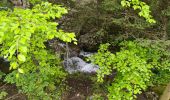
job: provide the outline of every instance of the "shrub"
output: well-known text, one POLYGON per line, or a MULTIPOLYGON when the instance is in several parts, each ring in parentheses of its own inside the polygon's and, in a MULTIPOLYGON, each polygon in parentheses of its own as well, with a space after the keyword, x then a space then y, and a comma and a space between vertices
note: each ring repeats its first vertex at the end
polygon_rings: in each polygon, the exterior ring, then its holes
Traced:
MULTIPOLYGON (((139 94, 149 86, 155 81, 162 81, 160 80, 156 80, 160 78, 156 78, 154 77, 159 77, 159 75, 153 71, 156 70, 162 74, 167 74, 160 71, 165 71, 169 70, 168 74, 169 72, 170 74, 170 66, 169 55, 170 55, 167 49, 170 44, 170 42, 168 41, 161 41, 143 40, 138 40, 134 41, 127 41, 120 43, 121 49, 120 51, 115 54, 112 53, 108 50, 109 44, 105 44, 101 45, 99 51, 98 49, 98 53, 94 55, 90 58, 93 63, 97 64, 101 67, 100 68, 97 73, 98 78, 98 82, 103 82, 103 79, 105 75, 111 75, 114 69, 115 71, 116 69, 116 75, 110 86, 107 87, 109 92, 108 97, 111 100, 132 100, 136 98, 136 94, 139 94)), ((165 81, 169 78, 163 77, 165 81)))
POLYGON ((39 99, 43 99, 48 100, 54 96, 47 90, 54 88, 51 90, 56 90, 55 87, 59 85, 62 81, 66 75, 61 69, 59 57, 51 50, 47 50, 47 49, 44 43, 51 39, 55 38, 59 38, 61 40, 65 42, 69 42, 74 41, 75 44, 76 42, 74 33, 67 33, 61 30, 57 29, 58 23, 54 22, 55 19, 63 17, 62 15, 67 13, 67 9, 59 5, 53 5, 47 2, 43 2, 40 4, 35 5, 32 9, 28 9, 14 8, 14 10, 0 11, 0 47, 1 45, 0 52, 0 56, 2 56, 10 61, 10 69, 14 71, 7 75, 5 81, 9 83, 14 83, 20 88, 22 92, 26 93, 30 98, 39 99))

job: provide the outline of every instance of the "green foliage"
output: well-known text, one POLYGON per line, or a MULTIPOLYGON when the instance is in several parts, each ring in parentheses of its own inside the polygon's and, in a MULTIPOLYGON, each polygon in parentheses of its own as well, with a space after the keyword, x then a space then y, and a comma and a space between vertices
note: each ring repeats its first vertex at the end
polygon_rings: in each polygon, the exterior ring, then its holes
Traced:
POLYGON ((42 3, 35 6, 31 9, 26 9, 16 8, 12 11, 8 10, 9 11, 1 11, 0 14, 1 15, 0 20, 0 42, 1 46, 0 51, 0 56, 7 58, 10 62, 10 69, 15 71, 11 72, 13 73, 8 74, 5 80, 9 83, 15 83, 19 87, 21 87, 22 91, 31 97, 38 98, 42 98, 46 100, 51 97, 50 93, 45 92, 46 88, 50 85, 57 85, 63 80, 66 75, 61 69, 59 58, 53 51, 47 50, 44 43, 51 39, 55 38, 59 38, 61 40, 65 42, 69 42, 74 41, 75 44, 76 42, 74 33, 68 33, 58 29, 57 28, 58 23, 52 21, 63 16, 62 15, 67 13, 67 10, 59 5, 53 5, 47 2, 42 3))
POLYGON ((28 0, 29 2, 29 3, 33 4, 37 4, 43 2, 47 2, 49 0, 28 0))
POLYGON ((1 91, 0 94, 0 100, 1 100, 5 99, 3 98, 6 97, 8 93, 4 91, 1 91))
POLYGON ((1 71, 0 72, 0 81, 5 75, 6 74, 1 71))
POLYGON ((151 23, 155 23, 156 22, 152 17, 150 14, 151 10, 150 12, 150 8, 146 3, 139 0, 122 0, 121 3, 122 6, 125 7, 131 7, 135 10, 140 10, 139 14, 138 12, 139 16, 141 16, 145 18, 147 22, 151 23))
POLYGON ((170 71, 168 70, 159 70, 158 73, 153 75, 152 78, 153 76, 152 80, 153 84, 157 86, 158 85, 165 85, 166 86, 170 81, 169 82, 170 78, 170 71))
POLYGON ((170 16, 170 6, 168 6, 167 9, 162 11, 163 14, 167 16, 170 16))
POLYGON ((120 5, 120 1, 118 0, 113 0, 115 1, 111 0, 104 0, 102 3, 102 8, 104 8, 104 10, 109 11, 114 11, 112 12, 117 11, 122 9, 124 8, 120 5))
POLYGON ((7 7, 11 8, 12 6, 12 4, 7 0, 1 0, 0 3, 0 10, 5 9, 9 8, 7 7))
MULTIPOLYGON (((106 20, 106 24, 102 26, 106 26, 107 30, 106 31, 110 36, 107 37, 112 37, 112 40, 109 41, 116 41, 114 40, 120 41, 125 40, 123 39, 134 38, 150 38, 151 36, 153 37, 156 35, 151 35, 150 33, 155 30, 152 30, 153 26, 155 26, 155 24, 148 23, 143 17, 138 16, 137 12, 141 10, 136 10, 124 7, 121 5, 120 0, 104 0, 102 3, 101 8, 104 8, 100 10, 106 13, 103 13, 103 16, 107 16, 108 19, 106 20), (148 30, 149 28, 149 32, 148 30), (113 28, 110 28, 111 27, 113 28), (150 31, 151 30, 153 31, 150 31)), ((153 32, 153 34, 156 34, 157 30, 156 32, 153 32)), ((103 19, 106 18, 106 17, 103 17, 103 19)))
MULTIPOLYGON (((170 44, 169 45, 170 41, 158 41, 142 40, 138 40, 134 41, 127 41, 120 43, 120 46, 122 46, 121 50, 115 54, 111 53, 108 49, 109 44, 105 44, 100 46, 100 49, 99 49, 97 54, 93 55, 91 58, 93 63, 97 64, 101 67, 100 68, 97 73, 98 78, 98 82, 103 82, 103 79, 105 75, 111 75, 114 69, 115 71, 116 69, 116 76, 113 81, 111 85, 112 86, 108 86, 108 92, 109 90, 108 98, 111 100, 132 100, 136 98, 136 94, 140 94, 142 90, 144 90, 155 81, 160 81, 162 80, 155 80, 160 78, 154 78, 160 76, 158 75, 151 70, 156 70, 160 71, 161 70, 165 72, 168 69, 170 69, 170 63, 169 59, 170 55, 167 49, 170 44)), ((169 79, 169 76, 168 78, 164 77, 161 78, 167 78, 163 80, 169 79)), ((170 74, 170 71, 166 72, 170 74)), ((164 75, 164 72, 160 74, 164 75)))
POLYGON ((99 51, 98 49, 98 53, 96 55, 92 56, 91 60, 93 61, 91 62, 95 62, 94 63, 99 65, 100 66, 100 70, 97 71, 98 75, 97 73, 98 80, 96 81, 101 82, 103 82, 104 75, 110 75, 113 68, 113 66, 111 65, 113 65, 112 61, 114 60, 115 56, 115 55, 108 51, 108 48, 109 44, 103 44, 105 45, 101 45, 99 51))

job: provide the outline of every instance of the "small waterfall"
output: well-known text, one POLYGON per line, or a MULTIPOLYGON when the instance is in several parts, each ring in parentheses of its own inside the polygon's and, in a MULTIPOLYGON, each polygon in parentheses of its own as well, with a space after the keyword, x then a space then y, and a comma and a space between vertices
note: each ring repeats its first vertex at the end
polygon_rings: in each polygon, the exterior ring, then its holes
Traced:
POLYGON ((89 57, 94 54, 94 53, 81 51, 80 50, 77 45, 75 48, 75 46, 71 46, 66 43, 60 43, 54 40, 50 40, 52 41, 49 41, 50 46, 52 46, 56 51, 57 52, 60 54, 60 52, 64 53, 61 58, 64 59, 63 63, 65 70, 69 72, 70 74, 78 72, 89 73, 96 73, 96 72, 99 68, 100 67, 91 63, 89 63, 83 60, 85 58, 89 57))
POLYGON ((72 57, 64 61, 64 66, 67 72, 68 71, 70 74, 78 72, 91 73, 96 73, 96 71, 100 68, 98 66, 90 63, 86 63, 85 61, 78 57, 72 57))

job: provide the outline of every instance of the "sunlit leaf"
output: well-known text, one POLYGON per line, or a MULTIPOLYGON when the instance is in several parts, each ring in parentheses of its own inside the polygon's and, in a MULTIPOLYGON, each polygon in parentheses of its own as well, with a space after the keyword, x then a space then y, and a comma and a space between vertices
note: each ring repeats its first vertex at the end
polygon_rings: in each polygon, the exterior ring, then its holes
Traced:
POLYGON ((26 57, 24 55, 20 54, 18 56, 18 60, 24 62, 26 61, 26 57))
POLYGON ((24 70, 20 68, 19 67, 18 72, 23 74, 24 72, 24 70))

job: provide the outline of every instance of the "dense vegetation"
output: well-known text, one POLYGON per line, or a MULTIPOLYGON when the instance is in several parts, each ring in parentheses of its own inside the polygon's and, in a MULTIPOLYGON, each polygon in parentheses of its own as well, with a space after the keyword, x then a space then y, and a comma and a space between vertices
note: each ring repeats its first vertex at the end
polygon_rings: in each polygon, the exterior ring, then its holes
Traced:
POLYGON ((169 58, 170 54, 166 49, 169 45, 169 41, 160 41, 142 40, 139 40, 135 41, 127 41, 120 43, 120 46, 122 46, 121 50, 115 54, 112 53, 108 51, 108 48, 109 44, 107 44, 101 45, 99 50, 97 54, 96 54, 91 58, 94 63, 99 65, 100 67, 101 65, 100 69, 97 73, 98 78, 98 82, 103 82, 104 75, 108 75, 112 74, 112 70, 114 70, 115 69, 117 73, 115 78, 113 82, 112 81, 111 86, 108 86, 108 92, 109 90, 108 98, 111 100, 115 99, 118 100, 132 100, 136 98, 136 94, 139 94, 149 86, 156 83, 159 84, 164 84, 170 80, 169 73, 169 64, 170 66, 169 58), (160 71, 162 76, 161 79, 159 77, 160 71), (156 70, 157 72, 156 73, 152 70, 156 70))
MULTIPOLYGON (((94 100, 103 100, 107 99, 112 100, 136 100, 138 95, 151 88, 159 86, 166 86, 170 81, 170 25, 170 2, 167 0, 93 0, 81 0, 77 1, 71 0, 12 0, 4 0, 0 2, 0 57, 10 62, 9 72, 3 72, 1 63, 0 66, 1 69, 0 78, 2 82, 16 85, 20 92, 26 95, 29 100, 58 100, 62 99, 63 91, 67 91, 65 84, 67 79, 70 78, 70 74, 65 70, 62 63, 65 58, 69 59, 68 50, 61 51, 64 53, 64 58, 57 46, 60 42, 67 44, 66 49, 68 49, 68 45, 87 51, 98 52, 87 59, 100 67, 96 74, 89 78, 95 83, 93 88, 97 87, 97 90, 102 92, 92 95, 94 100), (51 45, 51 41, 58 41, 56 42, 51 45), (100 86, 104 86, 101 90, 100 86), (111 79, 110 76, 114 76, 111 79), (100 96, 104 94, 106 96, 100 96)), ((3 99, 8 94, 4 91, 0 89, 0 99, 3 99)), ((77 78, 82 75, 77 74, 76 78, 77 78)), ((170 96, 166 96, 167 100, 170 98, 170 96)))

